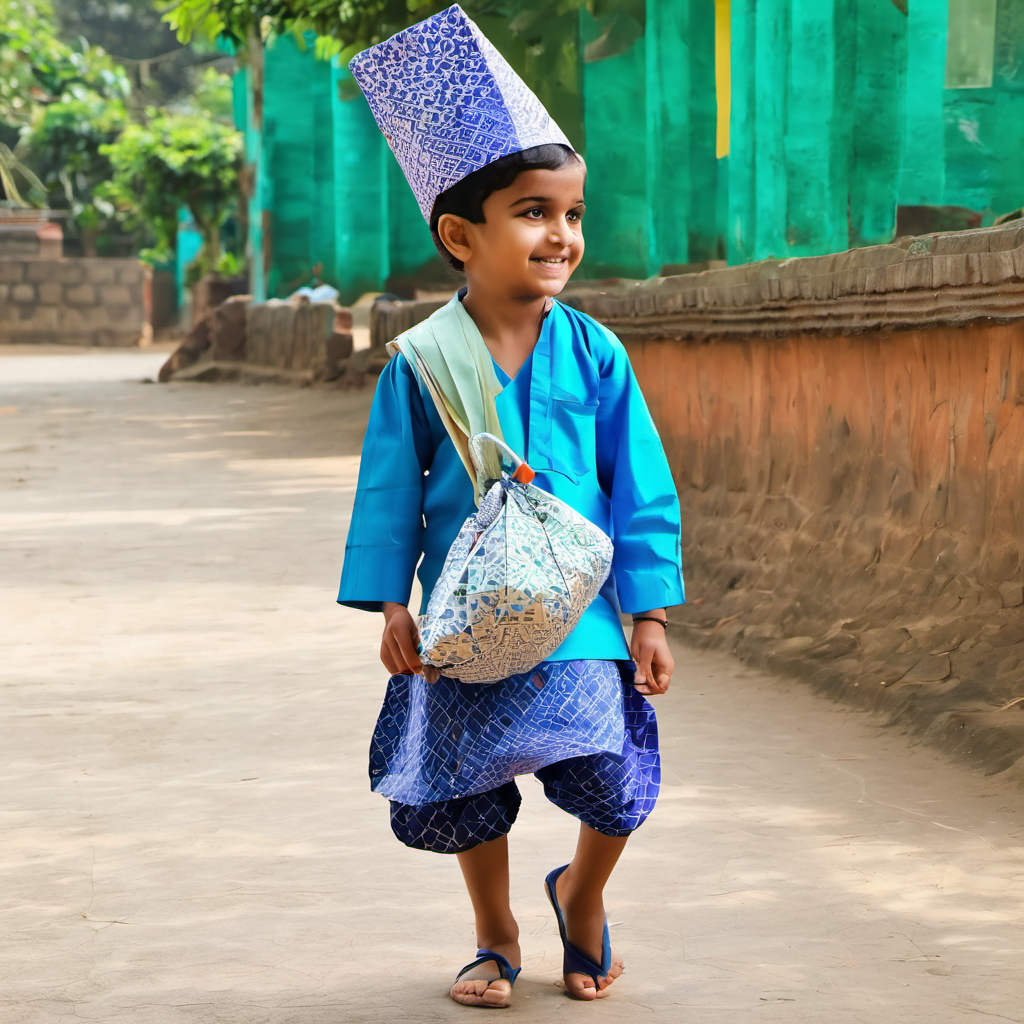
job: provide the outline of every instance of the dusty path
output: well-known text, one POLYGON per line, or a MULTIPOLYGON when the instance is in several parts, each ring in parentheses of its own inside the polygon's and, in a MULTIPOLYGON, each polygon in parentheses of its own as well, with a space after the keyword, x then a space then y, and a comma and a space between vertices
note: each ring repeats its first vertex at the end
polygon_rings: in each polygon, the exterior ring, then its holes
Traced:
MULTIPOLYGON (((155 386, 126 381, 154 374, 163 354, 101 352, 71 356, 0 355, 0 753, 0 1022, 161 1024, 469 1021, 474 1012, 443 999, 447 980, 474 948, 455 861, 407 851, 389 837, 384 802, 366 791, 364 753, 384 678, 374 658, 378 622, 333 604, 367 395, 203 385, 155 386)), ((872 720, 719 657, 679 649, 675 690, 659 702, 667 779, 659 810, 637 837, 610 890, 611 921, 629 968, 610 1000, 574 1005, 556 987, 559 945, 541 890, 542 875, 571 852, 574 825, 526 781, 524 812, 514 834, 514 885, 523 924, 526 971, 506 1020, 751 1024, 913 1024, 1024 1020, 1024 833, 1020 796, 879 728, 872 720)))

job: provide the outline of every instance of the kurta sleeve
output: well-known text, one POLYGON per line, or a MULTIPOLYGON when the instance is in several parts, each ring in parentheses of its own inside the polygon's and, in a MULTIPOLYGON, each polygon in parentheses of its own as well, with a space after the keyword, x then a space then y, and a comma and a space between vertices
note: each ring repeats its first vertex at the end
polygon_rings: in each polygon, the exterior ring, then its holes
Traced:
POLYGON ((379 377, 364 440, 352 517, 347 538, 338 603, 370 611, 381 611, 382 601, 408 604, 415 570, 422 552, 424 474, 430 463, 431 433, 422 396, 412 368, 402 355, 394 356, 379 377))
POLYGON ((612 571, 621 609, 628 614, 681 604, 685 600, 681 561, 680 510, 676 489, 660 439, 622 343, 610 332, 604 331, 604 342, 596 351, 599 370, 599 401, 596 426, 596 452, 600 486, 610 498, 614 548, 612 571))

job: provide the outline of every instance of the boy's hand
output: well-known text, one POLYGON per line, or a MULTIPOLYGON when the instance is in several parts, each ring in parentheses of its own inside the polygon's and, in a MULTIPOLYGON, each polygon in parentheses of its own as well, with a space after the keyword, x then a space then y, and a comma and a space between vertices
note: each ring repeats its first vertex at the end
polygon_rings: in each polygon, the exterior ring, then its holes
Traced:
POLYGON ((638 692, 647 696, 664 694, 669 687, 674 669, 674 661, 670 652, 664 627, 656 622, 642 621, 634 624, 631 637, 630 650, 632 658, 636 665, 634 684, 638 692))
POLYGON ((398 603, 384 602, 383 609, 385 624, 380 653, 381 660, 391 674, 422 674, 428 683, 436 682, 439 677, 439 670, 432 666, 424 666, 417 650, 419 642, 418 631, 413 617, 406 606, 398 603))
POLYGON ((391 674, 420 674, 424 669, 417 650, 419 640, 418 633, 414 618, 405 605, 384 601, 383 608, 385 623, 380 652, 381 661, 391 674))

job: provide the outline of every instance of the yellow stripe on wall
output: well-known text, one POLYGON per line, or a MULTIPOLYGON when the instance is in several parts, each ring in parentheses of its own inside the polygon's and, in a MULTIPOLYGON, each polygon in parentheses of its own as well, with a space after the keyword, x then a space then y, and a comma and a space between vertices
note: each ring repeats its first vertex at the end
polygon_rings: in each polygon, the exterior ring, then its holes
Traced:
POLYGON ((729 132, 731 97, 731 0, 715 0, 715 75, 717 110, 716 141, 716 156, 720 158, 728 155, 730 140, 729 132))

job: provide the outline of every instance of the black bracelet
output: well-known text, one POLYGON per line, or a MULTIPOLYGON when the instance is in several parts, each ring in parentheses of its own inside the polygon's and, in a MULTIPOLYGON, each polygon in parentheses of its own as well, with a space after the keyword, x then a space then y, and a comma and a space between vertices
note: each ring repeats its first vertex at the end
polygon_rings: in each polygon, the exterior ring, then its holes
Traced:
POLYGON ((652 616, 634 616, 632 621, 635 625, 637 622, 648 621, 656 622, 667 630, 668 621, 652 616))

